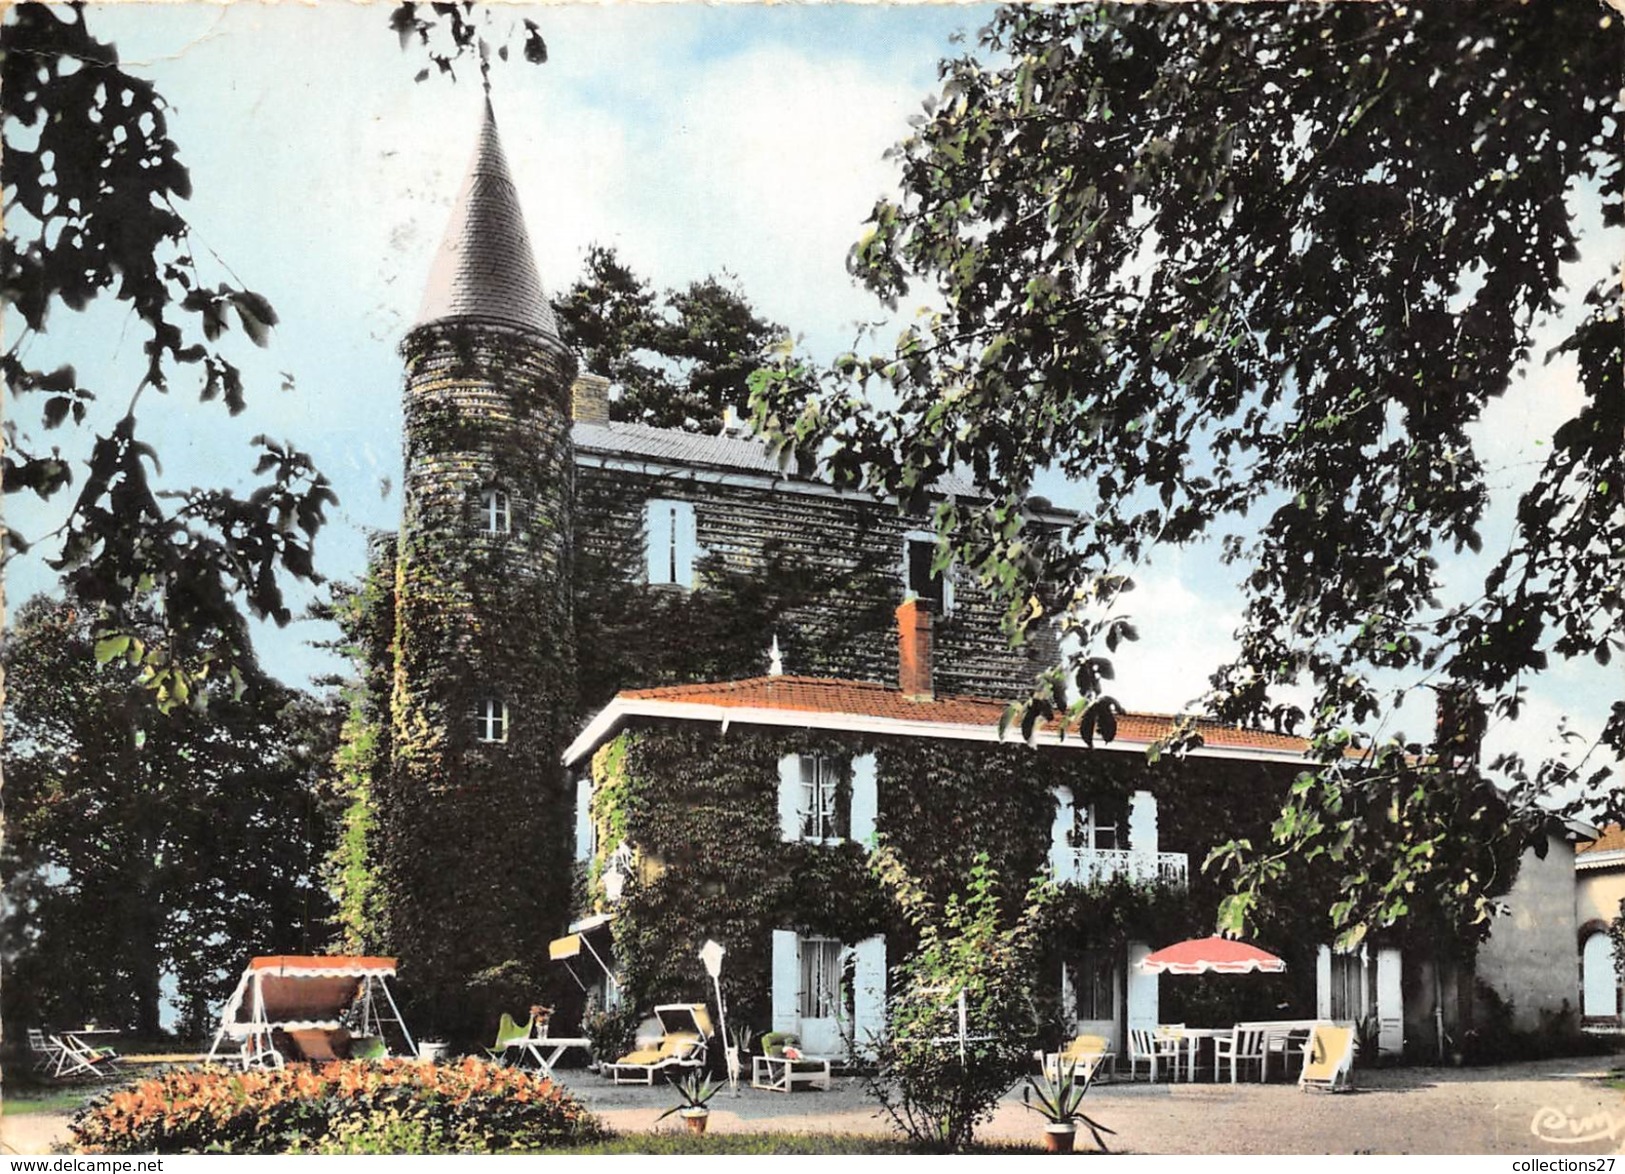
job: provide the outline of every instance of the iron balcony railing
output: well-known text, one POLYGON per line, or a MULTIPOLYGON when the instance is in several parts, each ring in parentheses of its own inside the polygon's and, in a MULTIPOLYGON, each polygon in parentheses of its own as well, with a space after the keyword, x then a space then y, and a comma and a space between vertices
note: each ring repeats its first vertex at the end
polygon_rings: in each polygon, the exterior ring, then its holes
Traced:
POLYGON ((1058 880, 1088 885, 1125 877, 1133 882, 1158 885, 1173 888, 1184 888, 1188 882, 1188 855, 1183 853, 1144 852, 1127 849, 1074 848, 1058 862, 1058 880))

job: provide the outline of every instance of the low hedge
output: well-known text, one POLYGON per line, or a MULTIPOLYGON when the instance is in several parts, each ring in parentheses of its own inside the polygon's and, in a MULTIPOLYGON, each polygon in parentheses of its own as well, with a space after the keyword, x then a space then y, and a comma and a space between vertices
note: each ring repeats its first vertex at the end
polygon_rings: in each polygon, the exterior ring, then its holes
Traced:
POLYGON ((472 1058, 456 1063, 339 1061, 291 1065, 281 1070, 245 1073, 216 1067, 172 1071, 107 1094, 84 1107, 69 1127, 81 1153, 474 1153, 526 1151, 555 1146, 587 1144, 606 1136, 599 1122, 563 1087, 535 1075, 472 1058))

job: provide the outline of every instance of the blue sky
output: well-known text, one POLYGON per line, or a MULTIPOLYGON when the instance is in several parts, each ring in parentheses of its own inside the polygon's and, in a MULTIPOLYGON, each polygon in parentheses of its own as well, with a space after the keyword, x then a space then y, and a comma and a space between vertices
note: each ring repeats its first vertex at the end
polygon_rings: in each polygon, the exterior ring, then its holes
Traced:
MULTIPOLYGON (((248 411, 235 420, 180 389, 143 401, 143 428, 159 442, 167 484, 248 483, 250 437, 264 432, 310 451, 342 497, 317 545, 317 568, 334 580, 361 572, 367 531, 394 528, 400 513, 400 367, 395 348, 412 319, 475 134, 481 98, 476 71, 414 84, 421 57, 402 53, 387 26, 389 6, 328 3, 312 7, 175 3, 90 8, 92 31, 116 43, 127 68, 153 81, 172 105, 170 129, 192 174, 195 196, 186 209, 201 250, 273 302, 282 318, 267 352, 239 351, 251 376, 248 411), (294 390, 280 392, 281 371, 293 375, 294 390)), ((495 69, 494 105, 549 292, 568 286, 589 243, 607 243, 661 288, 729 270, 766 315, 792 328, 815 356, 827 359, 852 344, 857 323, 882 319, 881 307, 851 284, 843 263, 870 206, 895 180, 883 156, 931 91, 954 30, 975 30, 990 9, 947 5, 712 6, 677 4, 518 9, 541 25, 552 59, 542 68, 513 62, 495 69)), ((1210 547, 1158 555, 1129 602, 1144 639, 1118 655, 1117 696, 1132 710, 1177 710, 1201 692, 1207 673, 1224 658, 1241 603, 1210 547)), ((1478 433, 1504 495, 1485 540, 1493 552, 1513 494, 1543 453, 1538 442, 1575 402, 1572 366, 1541 367, 1493 410, 1478 433)), ((113 306, 57 315, 29 358, 76 363, 116 413, 139 379, 138 342, 113 306)), ((1492 731, 1491 744, 1537 750, 1560 713, 1594 734, 1619 686, 1618 674, 1572 665, 1539 681, 1526 722, 1492 731)), ((317 624, 259 632, 260 656, 272 671, 294 683, 344 666, 309 644, 332 635, 317 624)), ((61 505, 42 507, 19 498, 8 502, 9 522, 25 535, 45 533, 59 522, 61 505)), ((52 581, 37 555, 12 566, 6 591, 12 605, 52 581)), ((1593 232, 1570 286, 1581 291, 1622 245, 1593 232)), ((1413 704, 1401 716, 1410 737, 1426 737, 1431 716, 1413 704)), ((1446 563, 1446 577, 1466 586, 1470 565, 1446 563)))

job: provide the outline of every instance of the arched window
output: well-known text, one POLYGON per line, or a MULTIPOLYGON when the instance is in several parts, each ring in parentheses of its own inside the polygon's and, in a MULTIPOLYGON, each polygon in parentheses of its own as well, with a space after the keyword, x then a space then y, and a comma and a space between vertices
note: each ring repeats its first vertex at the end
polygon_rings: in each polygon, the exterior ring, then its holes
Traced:
POLYGON ((484 532, 491 534, 505 534, 511 531, 511 516, 508 494, 498 487, 488 487, 481 493, 481 508, 480 517, 484 532))
POLYGON ((505 743, 508 738, 508 710, 505 702, 488 698, 480 701, 476 706, 473 716, 476 739, 484 743, 505 743))
POLYGON ((1582 946, 1582 1015, 1588 1018, 1614 1018, 1620 1014, 1620 981, 1615 966, 1613 945, 1608 933, 1602 930, 1587 937, 1582 946))

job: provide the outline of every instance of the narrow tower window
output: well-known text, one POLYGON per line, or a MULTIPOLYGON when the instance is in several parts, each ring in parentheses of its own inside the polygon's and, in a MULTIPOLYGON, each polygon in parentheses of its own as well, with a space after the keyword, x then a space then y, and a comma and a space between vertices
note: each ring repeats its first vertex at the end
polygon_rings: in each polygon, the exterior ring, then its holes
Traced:
POLYGON ((478 702, 473 716, 477 741, 485 743, 506 743, 508 736, 508 710, 505 702, 489 698, 478 702))
POLYGON ((508 496, 504 490, 493 487, 484 490, 481 496, 481 514, 484 531, 491 534, 502 534, 509 533, 511 528, 510 521, 511 517, 508 496))

